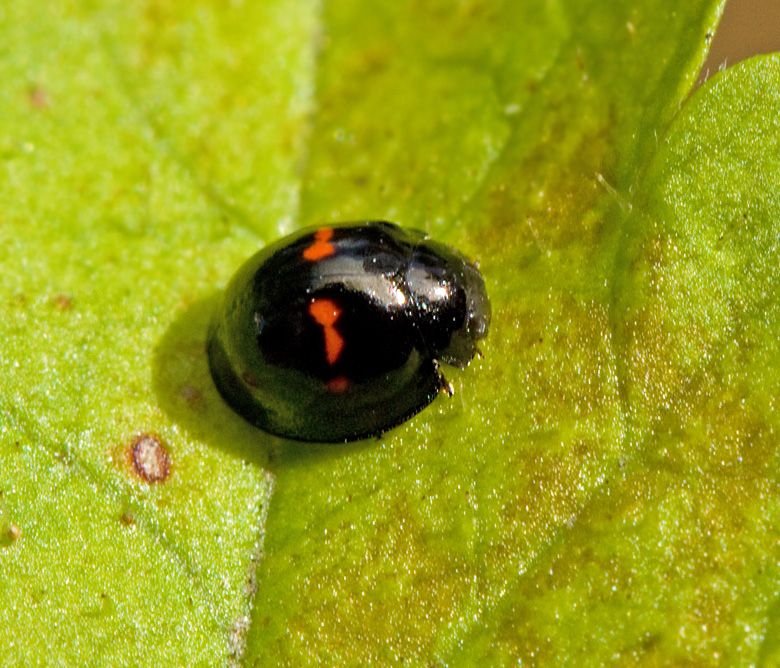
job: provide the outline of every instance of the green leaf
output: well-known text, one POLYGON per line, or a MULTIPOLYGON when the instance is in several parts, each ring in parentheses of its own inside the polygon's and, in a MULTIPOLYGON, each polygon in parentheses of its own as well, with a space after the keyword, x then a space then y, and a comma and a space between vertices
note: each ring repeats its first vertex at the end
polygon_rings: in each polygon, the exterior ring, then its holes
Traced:
MULTIPOLYGON (((677 477, 663 467, 651 466, 647 452, 664 453, 669 444, 652 428, 667 409, 688 415, 682 405, 668 405, 670 378, 665 393, 642 365, 663 370, 669 361, 636 353, 634 308, 646 308, 654 296, 634 257, 647 249, 648 194, 659 186, 653 170, 670 158, 664 137, 694 81, 719 8, 715 2, 659 14, 657 6, 614 8, 613 2, 572 6, 469 5, 462 13, 394 4, 391 19, 375 8, 328 6, 325 21, 328 39, 320 58, 319 101, 301 209, 304 220, 389 216, 425 226, 480 257, 496 313, 484 359, 456 378, 461 387, 456 400, 440 403, 379 443, 333 449, 280 448, 274 465, 279 489, 269 517, 266 557, 249 642, 255 665, 561 665, 615 661, 716 663, 762 633, 755 614, 740 607, 741 577, 751 578, 752 569, 720 572, 708 536, 721 531, 720 518, 707 514, 744 499, 725 497, 718 508, 715 480, 697 477, 697 468, 677 477), (751 636, 736 623, 741 613, 754 615, 751 636), (446 122, 462 111, 483 125, 446 122), (462 169, 479 182, 467 189, 460 185, 462 169), (442 123, 422 112, 439 102, 442 123), (718 604, 733 615, 717 624, 718 604), (488 110, 471 107, 477 97, 488 110)), ((710 295, 690 296, 675 314, 682 321, 695 309, 709 308, 710 295)), ((734 560, 747 556, 759 563, 771 540, 748 550, 734 544, 734 560)), ((770 497, 768 488, 753 498, 753 517, 770 497)), ((761 109, 754 114, 774 125, 774 109, 761 109)), ((687 185, 676 182, 680 199, 691 200, 687 185)), ((667 355, 680 353, 678 341, 668 341, 667 355)))
POLYGON ((3 665, 218 665, 242 651, 272 479, 255 456, 256 432, 239 423, 211 441, 165 414, 188 409, 206 426, 232 416, 211 387, 204 357, 202 329, 170 333, 176 315, 216 290, 239 261, 258 247, 255 225, 271 237, 278 226, 291 226, 297 203, 297 162, 313 72, 313 3, 262 3, 239 9, 214 4, 61 1, 52 3, 7 3, 0 11, 2 93, 0 275, 0 379, 0 642, 3 665))
POLYGON ((721 74, 687 100, 722 3, 503 2, 282 3, 59 0, 43 8, 12 2, 0 10, 2 116, 0 202, 0 296, 0 642, 8 665, 222 665, 259 665, 432 665, 777 664, 778 512, 775 399, 778 382, 777 262, 779 58, 757 59, 721 74), (484 355, 464 371, 446 371, 458 390, 380 439, 344 446, 309 446, 272 439, 241 422, 218 397, 208 374, 203 344, 218 290, 253 249, 302 224, 383 217, 426 230, 480 259, 495 311, 484 355))

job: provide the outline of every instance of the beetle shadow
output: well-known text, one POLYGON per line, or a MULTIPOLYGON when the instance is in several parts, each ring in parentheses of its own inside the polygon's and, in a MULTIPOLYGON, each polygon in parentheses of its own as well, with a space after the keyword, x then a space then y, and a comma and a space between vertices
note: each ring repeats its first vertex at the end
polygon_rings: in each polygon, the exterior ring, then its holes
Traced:
POLYGON ((377 439, 368 439, 351 443, 326 444, 297 442, 273 436, 258 429, 233 412, 218 392, 210 374, 206 349, 209 324, 220 302, 221 293, 216 292, 194 302, 176 316, 154 347, 152 365, 152 386, 160 407, 190 437, 250 463, 267 469, 274 473, 312 461, 339 458, 376 445, 377 439))

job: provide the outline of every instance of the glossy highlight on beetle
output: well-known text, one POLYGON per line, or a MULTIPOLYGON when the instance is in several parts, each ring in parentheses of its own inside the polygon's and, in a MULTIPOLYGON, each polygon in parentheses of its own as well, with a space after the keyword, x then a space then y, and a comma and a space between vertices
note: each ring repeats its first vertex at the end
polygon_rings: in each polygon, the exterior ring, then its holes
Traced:
POLYGON ((378 435, 405 421, 430 404, 445 385, 439 368, 440 362, 465 368, 477 352, 477 343, 488 333, 491 311, 483 279, 478 269, 455 249, 427 238, 425 234, 384 221, 326 225, 299 231, 259 251, 244 264, 228 284, 209 334, 208 353, 211 372, 218 390, 233 410, 260 429, 289 439, 320 442, 344 442, 378 435))

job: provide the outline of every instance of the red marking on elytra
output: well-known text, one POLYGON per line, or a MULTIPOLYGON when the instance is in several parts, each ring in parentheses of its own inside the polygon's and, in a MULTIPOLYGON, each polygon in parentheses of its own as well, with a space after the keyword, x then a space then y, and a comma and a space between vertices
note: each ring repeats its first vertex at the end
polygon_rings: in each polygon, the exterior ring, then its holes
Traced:
POLYGON ((340 393, 345 391, 351 386, 351 381, 347 378, 343 376, 339 376, 330 380, 326 385, 328 391, 335 393, 340 393))
POLYGON ((315 233, 314 238, 314 242, 304 250, 303 257, 308 260, 313 261, 321 259, 335 253, 335 247, 329 242, 333 235, 333 229, 329 228, 322 228, 315 233))
POLYGON ((309 313, 324 330, 326 359, 330 365, 335 364, 339 357, 344 347, 344 340, 336 328, 335 324, 341 314, 341 310, 331 299, 320 298, 312 301, 309 307, 309 313))

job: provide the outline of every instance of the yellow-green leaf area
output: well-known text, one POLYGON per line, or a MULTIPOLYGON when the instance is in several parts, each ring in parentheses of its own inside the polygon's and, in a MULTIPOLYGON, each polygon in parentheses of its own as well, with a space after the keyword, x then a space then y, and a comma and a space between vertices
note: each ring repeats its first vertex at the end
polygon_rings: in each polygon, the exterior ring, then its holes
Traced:
MULTIPOLYGON (((494 321, 484 352, 465 372, 450 372, 458 391, 377 442, 341 447, 271 446, 277 482, 248 655, 250 665, 516 665, 683 663, 716 665, 726 653, 757 651, 761 637, 757 599, 738 601, 741 576, 749 580, 772 542, 734 539, 731 554, 716 555, 715 546, 746 525, 759 535, 768 528, 762 512, 772 502, 771 484, 737 485, 719 495, 719 480, 669 466, 658 453, 696 449, 692 433, 656 429, 667 414, 689 415, 675 397, 686 376, 653 377, 695 351, 687 322, 714 306, 706 290, 686 278, 684 262, 655 266, 647 225, 657 217, 649 202, 661 198, 660 164, 673 171, 669 144, 687 132, 681 112, 713 32, 720 4, 701 2, 659 13, 656 5, 470 3, 456 12, 434 2, 362 10, 350 4, 325 5, 315 114, 302 195, 302 221, 387 216, 423 227, 478 257, 493 301, 494 321), (676 312, 659 306, 655 323, 633 316, 655 305, 655 280, 643 262, 677 281, 665 298, 680 301, 676 312), (436 135, 421 143, 431 119, 419 116, 430 91, 449 91, 436 135), (447 121, 464 109, 484 124, 449 136, 447 121), (448 185, 463 178, 463 168, 480 182, 453 199, 448 185), (475 92, 494 113, 471 109, 475 92), (744 515, 725 514, 726 507, 745 508, 744 515), (444 88, 449 78, 463 82, 462 87, 444 88), (663 351, 639 347, 664 343, 663 351)), ((711 407, 728 405, 725 388, 712 382, 711 407)), ((744 434, 741 417, 720 414, 725 426, 744 434)), ((715 428, 700 411, 704 436, 715 428)), ((678 198, 691 200, 685 185, 678 182, 678 198)))
POLYGON ((271 237, 290 224, 298 203, 297 172, 312 82, 314 13, 313 3, 263 3, 252 7, 214 3, 58 1, 50 3, 9 3, 0 8, 0 101, 3 131, 0 140, 0 378, 0 641, 3 665, 220 666, 242 654, 272 479, 256 460, 249 428, 224 429, 214 442, 173 419, 160 394, 207 426, 227 412, 209 382, 204 355, 205 330, 190 329, 173 357, 165 355, 165 335, 178 315, 216 291, 237 262, 258 247, 261 229, 271 237))
POLYGON ((50 3, 9 3, 0 10, 0 264, 0 642, 8 665, 436 665, 775 665, 778 656, 777 471, 775 412, 777 381, 778 60, 768 56, 726 71, 687 99, 716 23, 721 2, 499 2, 217 2, 60 0, 50 3), (495 310, 491 334, 468 370, 444 370, 457 390, 382 438, 348 445, 303 445, 272 438, 243 423, 216 394, 203 347, 218 292, 248 254, 281 234, 312 222, 383 217, 424 230, 479 260, 495 310))

